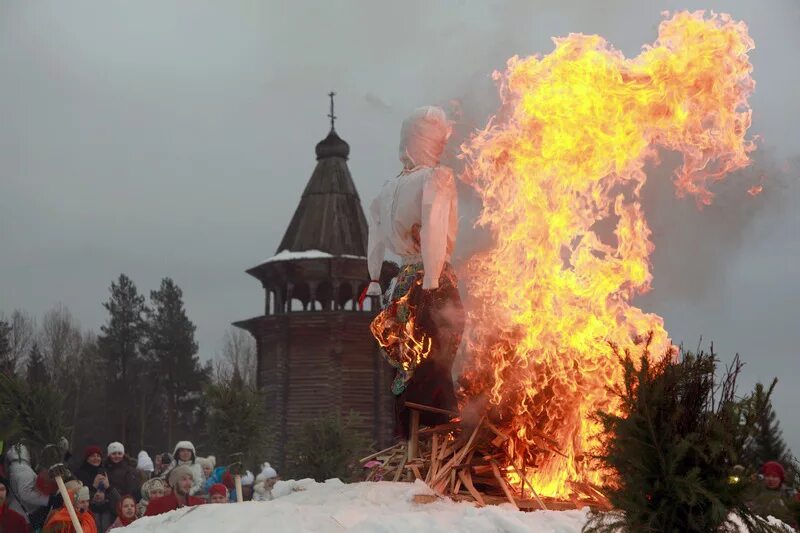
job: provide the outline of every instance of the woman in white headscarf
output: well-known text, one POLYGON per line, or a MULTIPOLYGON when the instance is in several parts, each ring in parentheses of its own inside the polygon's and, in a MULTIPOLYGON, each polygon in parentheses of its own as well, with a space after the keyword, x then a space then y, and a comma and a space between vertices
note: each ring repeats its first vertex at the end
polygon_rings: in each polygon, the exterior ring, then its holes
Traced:
MULTIPOLYGON (((398 370, 391 390, 396 397, 397 433, 401 438, 408 435, 408 412, 404 402, 409 401, 453 411, 458 410, 451 374, 452 365, 463 332, 464 314, 457 287, 457 279, 449 260, 455 241, 457 226, 457 197, 453 171, 439 162, 451 132, 451 125, 441 108, 429 106, 417 109, 402 125, 399 155, 404 168, 399 175, 386 181, 371 206, 368 251, 368 263, 371 280, 366 295, 381 296, 379 277, 387 249, 401 257, 402 267, 384 297, 384 308, 371 324, 371 330, 381 346, 388 362, 398 370)), ((421 424, 433 425, 447 420, 447 416, 421 412, 421 424)))

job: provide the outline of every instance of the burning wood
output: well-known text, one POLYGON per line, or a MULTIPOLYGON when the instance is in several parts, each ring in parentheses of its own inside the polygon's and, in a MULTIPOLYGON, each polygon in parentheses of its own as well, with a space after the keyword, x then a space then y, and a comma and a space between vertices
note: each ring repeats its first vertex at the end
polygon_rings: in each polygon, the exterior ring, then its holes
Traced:
MULTIPOLYGON (((607 509, 611 507, 600 491, 587 485, 577 484, 573 487, 576 497, 569 501, 540 497, 521 470, 511 460, 507 448, 510 440, 484 415, 476 425, 468 427, 456 419, 448 423, 422 429, 412 434, 408 440, 362 458, 360 462, 365 465, 377 459, 379 463, 372 467, 366 477, 367 482, 378 479, 398 481, 423 480, 441 497, 475 502, 479 506, 508 502, 523 510, 590 507, 607 509), (417 450, 414 457, 409 457, 409 446, 417 450)), ((413 409, 422 411, 437 409, 413 403, 413 409)), ((418 503, 428 503, 436 498, 420 498, 418 503)))

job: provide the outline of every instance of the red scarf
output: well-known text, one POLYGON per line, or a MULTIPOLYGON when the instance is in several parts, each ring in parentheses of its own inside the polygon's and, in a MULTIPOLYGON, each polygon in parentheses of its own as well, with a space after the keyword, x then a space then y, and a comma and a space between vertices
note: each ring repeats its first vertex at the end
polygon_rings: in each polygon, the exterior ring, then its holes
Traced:
POLYGON ((131 496, 124 496, 118 503, 116 509, 117 517, 124 527, 133 522, 136 518, 135 513, 135 507, 134 510, 134 516, 130 518, 125 518, 122 512, 122 505, 125 500, 130 499, 134 501, 134 507, 135 505, 135 499, 131 496))

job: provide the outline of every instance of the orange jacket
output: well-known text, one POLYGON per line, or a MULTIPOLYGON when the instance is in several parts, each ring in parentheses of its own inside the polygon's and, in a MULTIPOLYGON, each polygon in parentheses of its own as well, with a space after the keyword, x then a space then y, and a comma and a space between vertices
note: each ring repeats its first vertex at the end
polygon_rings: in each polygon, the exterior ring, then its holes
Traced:
MULTIPOLYGON (((52 512, 42 530, 42 533, 76 533, 68 512, 67 507, 63 507, 52 512)), ((93 515, 90 511, 80 512, 76 511, 84 533, 98 533, 93 515)))

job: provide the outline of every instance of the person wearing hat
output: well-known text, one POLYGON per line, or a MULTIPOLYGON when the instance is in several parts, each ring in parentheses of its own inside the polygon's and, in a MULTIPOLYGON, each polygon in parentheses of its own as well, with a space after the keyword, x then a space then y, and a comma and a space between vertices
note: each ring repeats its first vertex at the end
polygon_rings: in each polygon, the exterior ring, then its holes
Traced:
POLYGON ((7 497, 9 508, 20 514, 28 523, 29 517, 48 505, 49 497, 48 493, 43 493, 37 485, 37 475, 31 466, 30 453, 24 444, 19 443, 12 446, 5 455, 8 465, 7 473, 9 484, 7 485, 8 493, 7 497))
POLYGON ((150 501, 164 496, 166 491, 166 482, 159 478, 153 478, 144 482, 141 488, 141 498, 136 507, 137 517, 144 516, 145 513, 150 501))
POLYGON ((183 465, 191 469, 193 474, 193 485, 190 492, 193 495, 201 491, 205 480, 202 466, 197 460, 196 450, 192 442, 188 441, 180 441, 175 446, 173 453, 173 460, 171 464, 171 468, 183 465))
POLYGON ((107 448, 107 457, 104 464, 109 482, 111 487, 116 490, 117 496, 111 498, 111 504, 112 508, 116 508, 119 499, 119 495, 128 494, 138 497, 140 486, 140 477, 135 466, 137 462, 126 454, 123 444, 119 442, 111 442, 107 448))
POLYGON ((268 462, 262 463, 262 471, 256 477, 253 489, 253 501, 269 501, 273 500, 272 490, 275 484, 278 480, 278 476, 276 470, 270 466, 268 462))
POLYGON ((201 465, 202 472, 204 481, 208 481, 211 477, 213 473, 214 468, 216 468, 216 457, 212 455, 207 457, 201 457, 197 458, 197 462, 201 465))
POLYGON ((14 510, 9 508, 8 493, 9 481, 5 478, 0 476, 0 532, 19 532, 23 533, 28 531, 29 527, 24 517, 14 510))
POLYGON ((143 481, 152 478, 155 467, 152 459, 149 455, 146 450, 141 450, 138 454, 137 458, 137 462, 136 469, 140 472, 142 477, 144 478, 143 481))
MULTIPOLYGON (((254 485, 255 481, 255 477, 251 471, 247 470, 241 477, 242 493, 242 501, 251 501, 253 496, 254 485)), ((234 501, 238 501, 234 489, 234 501)))
POLYGON ((213 504, 220 503, 229 503, 229 495, 228 490, 224 484, 220 483, 215 483, 210 487, 208 491, 209 497, 209 503, 213 504))
POLYGON ((758 515, 764 517, 772 516, 781 520, 787 524, 793 524, 794 520, 791 509, 792 507, 789 493, 784 486, 785 476, 784 467, 778 461, 770 461, 761 466, 762 486, 750 503, 751 510, 758 515))
POLYGON ((118 500, 119 494, 111 485, 103 463, 103 451, 98 445, 89 445, 84 452, 84 460, 75 472, 75 477, 82 482, 84 486, 88 487, 90 494, 90 509, 94 515, 98 531, 105 531, 115 519, 111 502, 118 500))
POLYGON ((156 499, 151 500, 146 509, 145 516, 153 516, 162 514, 181 507, 199 505, 205 503, 202 499, 192 496, 190 493, 194 483, 194 474, 192 469, 185 465, 178 465, 169 472, 168 478, 168 482, 172 489, 171 493, 156 499))
MULTIPOLYGON (((67 491, 71 498, 79 522, 84 533, 96 533, 98 532, 94 518, 90 510, 90 493, 89 488, 77 480, 71 480, 65 484, 67 491)), ((70 516, 67 506, 62 504, 62 506, 52 511, 47 521, 42 530, 42 533, 75 533, 75 529, 70 516)))

